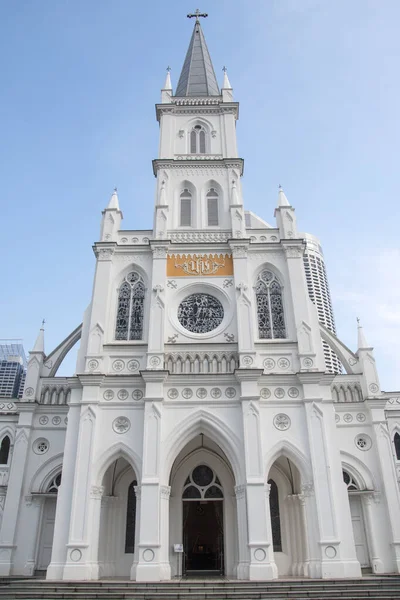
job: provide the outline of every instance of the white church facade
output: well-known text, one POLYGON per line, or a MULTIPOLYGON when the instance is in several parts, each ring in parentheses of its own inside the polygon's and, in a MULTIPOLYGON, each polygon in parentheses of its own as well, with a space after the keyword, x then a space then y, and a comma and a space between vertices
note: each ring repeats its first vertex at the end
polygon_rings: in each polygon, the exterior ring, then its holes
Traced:
POLYGON ((93 295, 81 325, 53 351, 45 355, 43 327, 29 359, 23 399, 0 404, 0 576, 46 574, 47 579, 86 580, 118 576, 139 581, 159 581, 190 574, 220 575, 243 580, 267 580, 289 575, 314 578, 358 577, 364 568, 374 573, 400 573, 400 394, 382 393, 373 354, 359 325, 357 352, 350 351, 321 321, 315 304, 310 299, 304 262, 305 235, 298 231, 295 211, 280 188, 273 227, 244 208, 241 183, 244 162, 238 155, 236 136, 237 105, 226 71, 220 91, 198 17, 175 94, 168 74, 156 112, 160 128, 159 154, 153 164, 156 186, 153 230, 124 230, 116 190, 103 213, 100 238, 94 245, 96 260, 93 295), (57 371, 66 354, 80 340, 75 376, 58 378, 57 371), (339 360, 345 372, 326 368, 323 342, 339 360))

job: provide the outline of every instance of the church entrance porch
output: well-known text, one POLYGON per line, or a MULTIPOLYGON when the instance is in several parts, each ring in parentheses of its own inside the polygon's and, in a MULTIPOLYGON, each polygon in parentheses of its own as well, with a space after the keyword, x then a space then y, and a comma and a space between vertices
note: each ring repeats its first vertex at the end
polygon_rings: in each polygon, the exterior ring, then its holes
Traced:
POLYGON ((236 574, 238 555, 237 516, 234 487, 234 478, 227 459, 218 445, 204 435, 198 435, 189 443, 176 459, 171 472, 170 521, 170 549, 179 544, 183 544, 183 554, 171 552, 170 559, 172 575, 204 577, 225 575, 233 578, 236 574))

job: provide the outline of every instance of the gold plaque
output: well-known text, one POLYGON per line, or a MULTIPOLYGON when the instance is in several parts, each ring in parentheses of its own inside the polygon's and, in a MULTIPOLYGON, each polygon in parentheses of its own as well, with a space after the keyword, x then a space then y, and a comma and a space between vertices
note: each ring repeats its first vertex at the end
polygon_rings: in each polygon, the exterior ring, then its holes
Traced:
POLYGON ((233 264, 232 255, 225 254, 173 254, 167 257, 167 277, 194 276, 199 277, 206 276, 233 276, 233 264))

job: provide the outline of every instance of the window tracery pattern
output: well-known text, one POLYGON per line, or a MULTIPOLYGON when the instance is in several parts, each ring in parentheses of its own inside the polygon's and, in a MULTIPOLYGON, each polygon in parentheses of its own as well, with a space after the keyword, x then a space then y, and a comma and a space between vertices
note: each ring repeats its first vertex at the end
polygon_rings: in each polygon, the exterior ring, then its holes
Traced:
POLYGON ((192 195, 190 191, 186 188, 180 193, 180 226, 191 226, 192 216, 192 195))
POLYGON ((204 128, 200 125, 195 125, 190 134, 190 154, 206 154, 206 134, 204 128))
POLYGON ((256 290, 256 298, 258 322, 259 334, 259 338, 264 339, 279 339, 286 338, 286 331, 283 306, 281 285, 275 275, 270 270, 263 270, 258 277, 255 288, 256 290))
POLYGON ((357 484, 353 478, 347 471, 343 470, 342 472, 343 478, 343 480, 347 487, 348 491, 356 491, 359 489, 357 484))
POLYGON ((182 497, 183 500, 192 500, 205 499, 216 500, 223 499, 223 492, 221 484, 218 478, 212 469, 206 465, 200 465, 195 467, 185 482, 182 497))
POLYGON ((396 432, 393 439, 395 448, 396 455, 396 459, 400 461, 400 436, 398 432, 396 432))
POLYGON ((144 308, 145 288, 143 278, 136 272, 132 270, 125 278, 119 290, 115 338, 118 340, 141 340, 143 336, 143 326, 144 308))
POLYGON ((3 439, 1 443, 0 450, 0 464, 7 464, 8 462, 10 447, 10 439, 8 435, 6 435, 3 439))
POLYGON ((52 479, 47 488, 46 492, 48 493, 52 493, 57 494, 60 486, 61 484, 62 477, 62 473, 60 472, 52 479))
POLYGON ((125 553, 134 553, 135 543, 136 512, 137 499, 136 497, 135 486, 137 486, 137 482, 135 479, 129 486, 128 490, 127 501, 126 529, 125 538, 125 553))
POLYGON ((178 308, 178 319, 181 325, 187 330, 194 333, 207 333, 217 328, 222 322, 224 315, 224 311, 221 302, 211 295, 202 293, 197 293, 189 296, 182 301, 178 308))
POLYGON ((207 208, 208 226, 218 226, 219 222, 219 218, 218 203, 219 200, 217 191, 212 187, 207 194, 207 208))
POLYGON ((270 489, 270 494, 269 498, 270 504, 270 509, 271 525, 273 541, 273 548, 274 552, 282 552, 281 528, 280 519, 279 497, 278 492, 278 488, 274 480, 270 479, 267 483, 271 486, 270 489))

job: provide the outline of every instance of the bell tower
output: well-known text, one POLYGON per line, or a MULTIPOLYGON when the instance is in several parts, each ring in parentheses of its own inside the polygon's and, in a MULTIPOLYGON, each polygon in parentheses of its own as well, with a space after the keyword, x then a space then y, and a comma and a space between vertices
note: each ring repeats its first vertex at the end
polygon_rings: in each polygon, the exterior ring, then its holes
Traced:
POLYGON ((175 93, 172 88, 169 67, 161 96, 161 103, 156 105, 156 113, 160 126, 159 156, 153 163, 153 170, 157 179, 154 233, 156 239, 169 239, 174 242, 185 241, 225 241, 229 239, 245 237, 245 226, 240 179, 243 171, 243 160, 238 157, 236 138, 236 123, 239 106, 233 99, 233 93, 225 68, 223 86, 220 91, 199 18, 208 16, 197 12, 187 16, 195 19, 193 31, 175 93))

